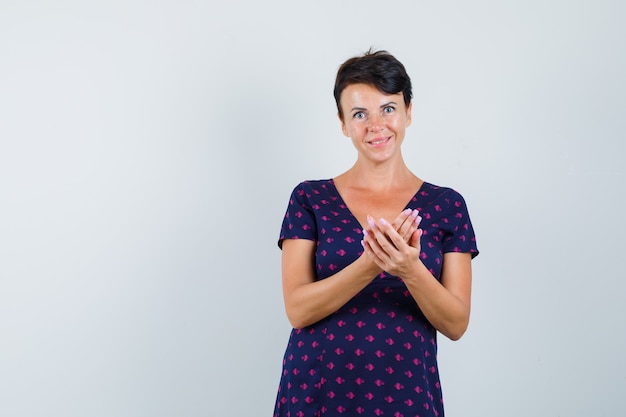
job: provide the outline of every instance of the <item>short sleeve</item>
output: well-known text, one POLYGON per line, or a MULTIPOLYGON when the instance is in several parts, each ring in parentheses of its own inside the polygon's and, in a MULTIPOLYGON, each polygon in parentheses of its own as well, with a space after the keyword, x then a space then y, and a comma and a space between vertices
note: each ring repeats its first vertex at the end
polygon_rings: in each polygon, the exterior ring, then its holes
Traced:
POLYGON ((470 253, 473 258, 477 256, 479 252, 477 246, 477 242, 465 200, 459 193, 453 191, 448 202, 450 225, 451 226, 442 243, 442 253, 453 252, 470 253))
POLYGON ((278 242, 278 246, 282 249, 282 244, 285 239, 298 239, 317 240, 317 232, 316 221, 314 213, 310 203, 310 187, 307 186, 307 182, 303 182, 296 186, 291 194, 280 232, 280 236, 278 242))

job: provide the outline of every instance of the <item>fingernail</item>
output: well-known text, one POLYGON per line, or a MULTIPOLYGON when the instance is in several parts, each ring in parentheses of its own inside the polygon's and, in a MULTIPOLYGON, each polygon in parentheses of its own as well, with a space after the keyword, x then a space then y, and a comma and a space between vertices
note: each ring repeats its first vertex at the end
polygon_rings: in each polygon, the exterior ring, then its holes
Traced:
POLYGON ((379 223, 380 221, 380 224, 384 226, 387 225, 387 222, 384 218, 380 218, 379 223))
POLYGON ((413 210, 411 215, 415 218, 416 217, 418 216, 419 212, 418 210, 413 210))
POLYGON ((367 221, 371 228, 375 227, 375 223, 372 217, 368 215, 367 217, 367 221))
POLYGON ((422 218, 421 216, 417 216, 415 219, 415 223, 418 224, 421 222, 422 218))
POLYGON ((363 240, 360 241, 360 242, 363 248, 365 248, 365 245, 363 240))
POLYGON ((367 236, 368 235, 368 231, 366 229, 362 229, 364 230, 362 231, 364 236, 367 236))
POLYGON ((403 214, 408 215, 412 213, 412 210, 408 208, 406 209, 405 209, 403 214))

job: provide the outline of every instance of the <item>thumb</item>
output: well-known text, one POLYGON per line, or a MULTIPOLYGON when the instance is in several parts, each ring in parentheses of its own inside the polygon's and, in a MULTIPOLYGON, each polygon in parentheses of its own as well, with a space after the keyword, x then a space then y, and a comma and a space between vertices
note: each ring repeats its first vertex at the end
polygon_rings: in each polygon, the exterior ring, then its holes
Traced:
POLYGON ((415 248, 419 248, 420 246, 420 240, 423 233, 422 229, 417 229, 412 235, 409 242, 410 246, 414 247, 415 248))

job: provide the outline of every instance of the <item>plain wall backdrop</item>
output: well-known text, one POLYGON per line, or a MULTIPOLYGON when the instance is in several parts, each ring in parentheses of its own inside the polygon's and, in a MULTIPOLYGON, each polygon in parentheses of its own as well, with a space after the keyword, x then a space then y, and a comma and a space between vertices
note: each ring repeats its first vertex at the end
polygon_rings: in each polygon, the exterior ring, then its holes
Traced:
POLYGON ((577 416, 616 416, 626 409, 625 275, 622 256, 626 237, 624 147, 626 124, 625 2, 617 1, 298 1, 0 1, 0 415, 7 417, 156 417, 271 416, 289 329, 282 303, 278 234, 290 192, 300 180, 330 178, 350 168, 357 154, 341 132, 331 91, 339 63, 370 48, 387 49, 404 63, 414 83, 413 125, 408 129, 403 152, 408 165, 422 179, 459 190, 467 201, 482 254, 474 261, 473 313, 468 333, 457 343, 440 337, 440 363, 447 415, 468 417, 577 416))

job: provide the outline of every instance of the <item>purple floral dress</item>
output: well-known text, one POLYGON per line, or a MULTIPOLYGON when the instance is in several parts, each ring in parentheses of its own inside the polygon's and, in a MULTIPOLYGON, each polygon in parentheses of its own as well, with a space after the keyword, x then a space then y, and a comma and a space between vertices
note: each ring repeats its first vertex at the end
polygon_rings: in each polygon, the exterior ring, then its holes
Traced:
MULTIPOLYGON (((423 315, 401 279, 383 272, 338 311, 310 326, 292 331, 287 345, 274 413, 274 417, 312 417, 325 416, 374 417, 384 416, 403 417, 443 416, 443 400, 438 371, 436 331, 423 315)), ((315 263, 317 280, 325 279, 350 264, 362 254, 362 228, 343 201, 331 179, 301 182, 292 193, 280 232, 279 247, 284 239, 307 239, 316 242, 315 263)), ((478 252, 474 233, 463 197, 454 190, 425 182, 405 208, 419 209, 423 219, 419 227, 425 231, 421 239, 421 259, 437 280, 441 278, 443 254, 447 252, 466 252, 476 256, 478 252)))

